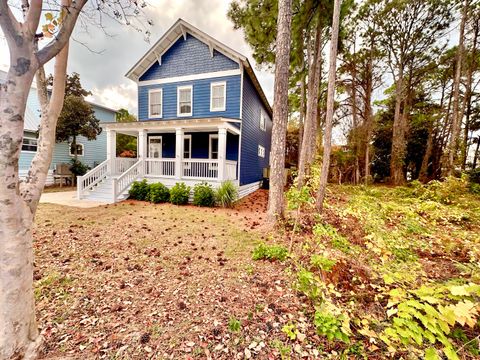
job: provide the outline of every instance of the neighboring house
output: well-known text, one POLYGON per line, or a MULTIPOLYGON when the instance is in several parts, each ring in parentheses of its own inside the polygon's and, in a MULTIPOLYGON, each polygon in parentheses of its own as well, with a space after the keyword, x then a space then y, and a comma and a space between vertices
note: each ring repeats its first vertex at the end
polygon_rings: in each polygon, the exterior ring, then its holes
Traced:
POLYGON ((138 84, 138 121, 130 123, 109 123, 104 125, 107 135, 107 160, 79 180, 78 194, 80 198, 100 199, 113 202, 124 199, 132 182, 144 178, 151 182, 161 182, 170 188, 177 182, 183 182, 190 186, 206 181, 216 187, 225 180, 232 180, 239 187, 239 195, 243 196, 259 188, 263 175, 263 170, 269 167, 269 160, 272 124, 272 110, 247 58, 226 46, 180 18, 133 67, 125 76, 138 84), (138 159, 116 158, 116 132, 138 137, 138 159))
MULTIPOLYGON (((37 150, 37 132, 39 128, 41 111, 37 95, 37 89, 32 85, 28 98, 25 112, 24 127, 24 135, 21 154, 19 160, 19 174, 20 178, 26 178, 32 160, 37 150)), ((103 162, 106 158, 106 134, 103 130, 96 140, 90 141, 82 136, 77 137, 77 144, 78 160, 92 168, 103 162)), ((71 147, 69 143, 65 142, 55 144, 52 160, 47 178, 46 185, 53 185, 53 173, 57 163, 70 163, 74 156, 70 153, 71 147)), ((115 121, 116 111, 100 105, 96 104, 90 102, 97 118, 103 123, 115 121)), ((6 73, 0 70, 0 83, 5 79, 6 73)))

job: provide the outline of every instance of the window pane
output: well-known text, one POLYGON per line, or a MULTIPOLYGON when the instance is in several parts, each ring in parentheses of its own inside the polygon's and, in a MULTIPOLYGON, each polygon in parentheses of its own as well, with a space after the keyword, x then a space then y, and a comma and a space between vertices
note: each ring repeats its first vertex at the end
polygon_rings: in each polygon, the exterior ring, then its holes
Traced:
POLYGON ((22 149, 24 151, 33 151, 33 152, 37 151, 37 139, 24 138, 23 140, 22 149))
POLYGON ((189 103, 180 103, 180 113, 184 114, 188 113, 191 113, 191 104, 189 103))
POLYGON ((191 100, 191 90, 189 89, 181 89, 180 92, 180 102, 190 102, 191 100))

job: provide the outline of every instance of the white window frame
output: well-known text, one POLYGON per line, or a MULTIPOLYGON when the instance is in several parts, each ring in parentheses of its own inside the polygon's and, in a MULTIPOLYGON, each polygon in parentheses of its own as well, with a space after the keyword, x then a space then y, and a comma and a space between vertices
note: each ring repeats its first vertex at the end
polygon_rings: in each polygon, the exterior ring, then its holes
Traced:
POLYGON ((267 121, 265 113, 262 109, 260 112, 260 121, 259 126, 262 131, 266 131, 266 123, 267 121))
POLYGON ((155 89, 149 89, 148 94, 148 117, 151 118, 162 118, 163 116, 163 89, 161 88, 157 88, 155 89), (160 114, 155 115, 151 113, 151 94, 153 94, 154 93, 160 93, 160 114))
POLYGON ((218 141, 219 137, 218 134, 210 134, 209 137, 209 152, 208 157, 209 155, 209 160, 218 160, 219 158, 219 154, 218 141), (212 156, 212 139, 217 139, 217 159, 213 159, 212 156))
MULTIPOLYGON (((77 157, 83 157, 85 154, 85 148, 83 143, 76 143, 77 146, 81 146, 82 150, 82 154, 77 154, 77 157)), ((72 148, 72 143, 70 143, 68 144, 69 148, 69 155, 73 157, 76 155, 71 152, 72 148)))
POLYGON ((265 158, 265 149, 262 145, 258 145, 258 156, 264 158, 265 158))
POLYGON ((177 89, 177 116, 179 117, 183 117, 192 116, 193 112, 193 87, 192 85, 189 85, 185 86, 178 86, 177 89), (183 90, 187 90, 185 89, 189 89, 191 94, 191 98, 190 102, 191 108, 191 112, 189 113, 183 113, 183 115, 180 111, 180 91, 183 90))
MULTIPOLYGON (((35 140, 36 144, 36 148, 37 150, 34 151, 30 150, 20 150, 23 152, 32 153, 36 153, 38 151, 38 138, 26 136, 24 136, 22 140, 22 147, 23 149, 23 145, 28 145, 23 143, 23 141, 27 139, 31 140, 35 140)), ((32 146, 30 143, 28 146, 32 146)))
MULTIPOLYGON (((188 135, 184 135, 183 139, 189 139, 189 157, 187 158, 183 157, 185 156, 185 148, 183 148, 183 152, 182 157, 184 159, 192 159, 192 135, 190 134, 188 135)), ((185 145, 185 140, 184 143, 183 145, 185 145)))
POLYGON ((210 88, 210 110, 211 112, 224 111, 226 110, 226 81, 223 81, 219 82, 212 82, 210 88), (213 105, 213 88, 216 86, 223 86, 223 106, 221 107, 215 108, 213 105))

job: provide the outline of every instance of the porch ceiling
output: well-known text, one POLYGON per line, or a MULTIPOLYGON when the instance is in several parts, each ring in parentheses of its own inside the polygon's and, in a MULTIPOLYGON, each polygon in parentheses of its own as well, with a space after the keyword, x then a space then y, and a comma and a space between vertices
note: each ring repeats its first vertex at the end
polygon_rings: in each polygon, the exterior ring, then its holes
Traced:
POLYGON ((139 121, 128 123, 103 123, 102 126, 105 130, 112 130, 124 134, 136 136, 140 130, 145 130, 148 132, 174 132, 180 128, 186 131, 196 131, 200 132, 207 131, 214 131, 220 128, 226 128, 230 133, 238 135, 240 134, 240 129, 229 123, 234 122, 239 122, 239 120, 223 118, 208 118, 194 119, 188 118, 190 119, 165 120, 139 121))

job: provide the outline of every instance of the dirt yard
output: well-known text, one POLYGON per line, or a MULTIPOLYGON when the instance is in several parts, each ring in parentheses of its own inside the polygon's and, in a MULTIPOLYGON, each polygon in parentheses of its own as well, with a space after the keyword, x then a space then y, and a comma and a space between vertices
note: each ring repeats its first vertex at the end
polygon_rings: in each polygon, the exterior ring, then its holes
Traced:
MULTIPOLYGON (((156 205, 141 202, 127 201, 120 204, 88 209, 79 209, 47 204, 40 204, 35 229, 35 275, 38 320, 45 338, 43 358, 169 359, 207 358, 224 359, 257 357, 262 358, 279 358, 287 340, 281 329, 291 316, 300 317, 301 305, 287 281, 281 265, 267 262, 255 262, 251 260, 251 249, 265 236, 259 228, 265 210, 267 193, 260 191, 243 200, 235 209, 214 209, 189 206, 181 207, 168 204, 156 205)), ((313 354, 317 352, 310 344, 305 349, 297 348, 298 353, 313 354)))

